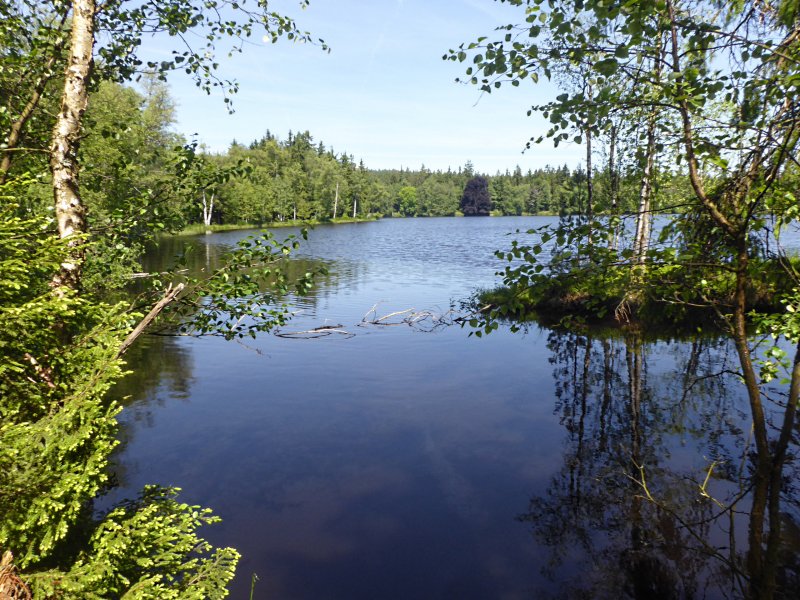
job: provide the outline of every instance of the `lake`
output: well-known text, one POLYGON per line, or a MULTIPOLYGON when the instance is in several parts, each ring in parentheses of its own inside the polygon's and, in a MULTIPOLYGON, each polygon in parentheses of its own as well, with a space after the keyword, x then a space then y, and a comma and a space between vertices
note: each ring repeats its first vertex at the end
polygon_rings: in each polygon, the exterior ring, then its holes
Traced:
MULTIPOLYGON (((243 555, 231 590, 233 598, 249 598, 252 574, 258 575, 254 599, 453 598, 629 598, 738 597, 743 586, 750 520, 751 420, 732 343, 713 337, 653 340, 639 334, 579 334, 533 326, 515 334, 505 326, 480 340, 457 325, 434 327, 430 318, 412 325, 402 322, 405 312, 375 324, 362 321, 409 309, 443 315, 479 288, 497 285, 495 250, 509 246, 511 232, 556 221, 544 217, 399 219, 315 228, 295 257, 299 269, 323 264, 328 270, 308 296, 295 301, 296 316, 281 331, 288 334, 330 325, 343 332, 309 340, 265 335, 239 343, 213 338, 146 337, 129 353, 129 366, 135 370, 116 390, 126 396, 121 447, 114 459, 118 484, 108 501, 132 496, 148 483, 181 487, 181 500, 211 507, 224 521, 202 532, 213 544, 235 546, 243 555)), ((784 586, 796 581, 800 543, 797 466, 791 462, 783 470, 787 482, 780 515, 785 521, 778 579, 784 586)), ((159 269, 183 242, 194 246, 194 267, 212 263, 248 231, 164 240, 148 268, 159 269)), ((774 423, 781 414, 779 403, 766 404, 774 423)))

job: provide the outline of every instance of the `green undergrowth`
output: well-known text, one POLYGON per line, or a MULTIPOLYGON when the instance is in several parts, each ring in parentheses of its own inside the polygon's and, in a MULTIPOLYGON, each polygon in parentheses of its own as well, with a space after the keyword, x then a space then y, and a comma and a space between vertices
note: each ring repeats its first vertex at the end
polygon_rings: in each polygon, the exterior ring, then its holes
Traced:
MULTIPOLYGON (((688 269, 674 264, 637 270, 627 267, 596 269, 588 268, 575 272, 541 274, 530 278, 526 285, 499 286, 495 288, 477 291, 475 305, 490 308, 494 317, 518 323, 534 321, 550 325, 561 323, 586 323, 616 327, 642 327, 680 331, 695 331, 698 327, 715 328, 721 325, 720 316, 731 313, 735 286, 735 274, 722 269, 712 273, 688 269)), ((775 260, 754 261, 749 268, 752 272, 747 290, 747 303, 751 310, 761 313, 779 313, 786 310, 784 299, 792 293, 792 279, 786 276, 786 268, 800 269, 800 258, 792 257, 785 264, 775 260)))

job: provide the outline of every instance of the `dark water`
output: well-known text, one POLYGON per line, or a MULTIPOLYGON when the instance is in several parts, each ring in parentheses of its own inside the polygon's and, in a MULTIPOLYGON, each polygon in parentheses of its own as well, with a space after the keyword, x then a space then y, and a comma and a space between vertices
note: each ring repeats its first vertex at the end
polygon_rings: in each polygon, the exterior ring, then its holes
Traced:
MULTIPOLYGON (((335 324, 348 333, 317 339, 289 339, 267 335, 243 344, 216 339, 148 338, 129 356, 135 372, 118 390, 131 397, 123 414, 123 446, 117 457, 120 486, 111 499, 133 495, 147 482, 181 487, 183 500, 212 507, 224 522, 203 532, 214 544, 234 546, 243 553, 231 597, 248 598, 252 573, 259 575, 254 598, 621 598, 740 597, 746 582, 752 453, 750 409, 736 376, 736 353, 727 341, 713 338, 650 341, 633 334, 605 337, 559 332, 533 326, 524 334, 502 329, 480 340, 458 327, 362 325, 362 318, 376 303, 378 316, 411 308, 442 314, 477 288, 496 285, 494 249, 509 246, 508 232, 545 224, 544 218, 495 218, 491 219, 410 219, 316 228, 299 254, 298 269, 322 262, 330 269, 309 297, 298 301, 298 314, 284 332, 335 324)), ((779 555, 779 583, 796 585, 800 533, 796 464, 788 462, 781 514, 785 524, 779 555)), ((211 262, 243 232, 194 237, 196 262, 211 262)), ((766 404, 772 421, 779 425, 781 388, 775 387, 776 402, 766 404)), ((166 242, 156 263, 175 250, 166 242)))

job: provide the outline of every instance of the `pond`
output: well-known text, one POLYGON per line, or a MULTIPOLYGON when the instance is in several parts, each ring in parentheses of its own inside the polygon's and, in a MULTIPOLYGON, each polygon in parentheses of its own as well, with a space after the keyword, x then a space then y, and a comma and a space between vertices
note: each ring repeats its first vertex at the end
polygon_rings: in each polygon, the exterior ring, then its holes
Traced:
MULTIPOLYGON (((295 258, 300 269, 323 263, 328 269, 282 332, 297 332, 330 325, 344 332, 310 340, 266 335, 241 343, 205 338, 146 337, 128 356, 132 374, 116 390, 126 396, 121 447, 115 458, 118 483, 108 500, 133 496, 147 483, 181 487, 183 501, 211 507, 224 521, 202 533, 215 544, 236 547, 243 555, 231 590, 233 598, 249 598, 252 574, 257 575, 254 599, 629 597, 633 598, 738 597, 746 584, 752 448, 750 407, 735 373, 738 363, 733 345, 715 337, 651 340, 639 334, 585 335, 536 327, 515 334, 503 327, 480 340, 458 326, 363 324, 362 319, 410 309, 443 315, 480 287, 496 286, 499 264, 492 251, 510 245, 509 232, 554 222, 540 217, 474 219, 405 219, 315 228, 295 258)), ((784 534, 778 550, 778 584, 797 584, 800 537, 796 464, 784 466, 785 489, 780 510, 784 534)), ((197 264, 209 263, 249 231, 189 237, 197 264)), ((150 268, 159 268, 186 239, 164 241, 150 268)), ((781 406, 768 403, 772 423, 780 424, 781 406)), ((380 323, 400 323, 401 314, 380 323)))

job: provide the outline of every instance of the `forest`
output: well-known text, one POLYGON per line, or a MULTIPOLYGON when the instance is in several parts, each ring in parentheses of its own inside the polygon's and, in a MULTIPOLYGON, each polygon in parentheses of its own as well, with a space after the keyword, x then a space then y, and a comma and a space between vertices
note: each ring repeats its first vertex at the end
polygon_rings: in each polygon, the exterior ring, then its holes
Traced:
MULTIPOLYGON (((105 80, 90 94, 84 129, 86 138, 80 148, 86 203, 93 227, 104 228, 118 221, 132 221, 137 210, 146 212, 138 227, 132 230, 125 243, 135 247, 148 223, 157 223, 165 233, 180 231, 190 225, 260 225, 290 221, 317 222, 347 218, 455 216, 467 181, 477 174, 470 160, 456 170, 434 171, 424 168, 368 169, 363 161, 315 140, 310 132, 288 132, 282 140, 267 130, 262 138, 243 144, 233 140, 225 153, 208 153, 195 141, 188 141, 172 131, 175 120, 175 105, 165 84, 149 73, 136 88, 105 80), (129 190, 134 184, 151 195, 132 205, 129 190)), ((550 215, 585 214, 587 203, 586 169, 563 166, 523 171, 517 166, 488 176, 493 215, 545 214, 550 215)), ((594 211, 611 213, 610 180, 617 181, 616 211, 628 213, 636 210, 638 173, 636 163, 607 165, 593 171, 594 211)), ((654 176, 659 207, 679 204, 682 179, 665 171, 654 176)), ((15 169, 41 169, 41 156, 27 154, 15 161, 15 169)), ((28 210, 44 211, 49 202, 47 185, 41 185, 38 199, 29 199, 28 210)))

